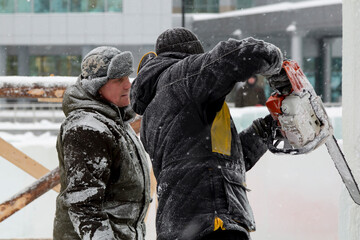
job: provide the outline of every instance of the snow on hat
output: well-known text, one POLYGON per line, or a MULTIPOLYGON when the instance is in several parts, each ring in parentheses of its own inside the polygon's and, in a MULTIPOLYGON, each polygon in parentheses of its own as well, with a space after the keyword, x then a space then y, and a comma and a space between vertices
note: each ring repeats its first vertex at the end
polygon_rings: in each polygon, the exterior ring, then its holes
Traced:
POLYGON ((156 43, 156 53, 159 54, 165 52, 179 52, 193 54, 199 54, 204 52, 203 48, 200 42, 194 33, 189 30, 185 28, 173 28, 165 31, 161 34, 159 36, 156 43))
POLYGON ((83 59, 81 64, 81 68, 82 86, 87 89, 88 92, 95 96, 100 88, 107 83, 108 79, 115 79, 124 77, 129 75, 134 72, 133 65, 133 58, 132 53, 128 51, 122 52, 116 48, 112 47, 105 46, 101 46, 94 49, 89 52, 83 59))

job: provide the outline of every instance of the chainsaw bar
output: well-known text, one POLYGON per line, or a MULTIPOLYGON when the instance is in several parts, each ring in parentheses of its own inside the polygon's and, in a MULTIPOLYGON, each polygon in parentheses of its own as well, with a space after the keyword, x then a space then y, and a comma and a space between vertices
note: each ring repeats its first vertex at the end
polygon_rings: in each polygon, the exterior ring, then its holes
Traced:
POLYGON ((329 118, 320 97, 316 93, 314 89, 301 69, 295 61, 290 60, 283 63, 283 67, 292 86, 292 92, 287 95, 281 95, 278 93, 270 97, 266 104, 272 116, 279 124, 283 133, 284 139, 278 139, 271 135, 268 140, 268 146, 270 151, 277 154, 290 154, 295 155, 308 153, 325 143, 329 153, 351 197, 356 204, 360 205, 360 192, 359 187, 348 165, 344 155, 339 146, 333 134, 333 129, 329 118), (304 131, 300 132, 300 124, 306 125, 307 121, 310 123, 308 132, 304 131), (307 99, 310 104, 313 112, 299 111, 302 106, 307 106, 307 109, 311 108, 307 104, 307 99), (297 104, 293 104, 285 103, 286 99, 294 99, 294 96, 297 97, 293 102, 298 99, 297 104), (315 128, 320 126, 320 131, 313 134, 311 126, 315 128), (285 142, 282 148, 277 146, 280 141, 285 142), (318 121, 310 122, 315 114, 318 121), (288 111, 297 107, 296 112, 288 111), (303 122, 301 117, 308 117, 303 122), (307 139, 307 141, 293 141, 307 139), (287 140, 290 146, 285 145, 287 140), (313 135, 305 135, 309 132, 313 135), (310 136, 315 136, 312 140, 310 136), (292 137, 300 135, 297 138, 292 137), (298 125, 293 124, 298 122, 298 125))
POLYGON ((334 136, 330 137, 329 137, 325 144, 332 159, 350 195, 356 204, 360 205, 360 192, 359 187, 348 165, 343 153, 342 152, 334 136))

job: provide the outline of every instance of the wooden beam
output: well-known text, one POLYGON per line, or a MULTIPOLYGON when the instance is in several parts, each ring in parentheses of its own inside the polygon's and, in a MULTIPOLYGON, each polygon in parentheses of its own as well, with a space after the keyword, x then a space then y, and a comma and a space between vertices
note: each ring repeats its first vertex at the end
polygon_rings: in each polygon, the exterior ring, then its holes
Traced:
MULTIPOLYGON (((4 158, 18 167, 29 174, 37 179, 41 178, 43 176, 49 172, 49 169, 48 169, 22 152, 1 138, 0 139, 0 156, 4 158)), ((58 192, 59 192, 61 186, 57 186, 53 189, 58 192)))
POLYGON ((38 100, 37 98, 38 102, 57 102, 61 103, 63 100, 63 98, 38 98, 38 100))
POLYGON ((54 170, 48 173, 44 176, 35 182, 28 188, 20 192, 13 197, 9 200, 1 204, 0 205, 0 222, 1 222, 10 216, 30 203, 34 200, 39 197, 45 193, 50 189, 55 187, 59 182, 60 177, 58 168, 55 168, 54 170))

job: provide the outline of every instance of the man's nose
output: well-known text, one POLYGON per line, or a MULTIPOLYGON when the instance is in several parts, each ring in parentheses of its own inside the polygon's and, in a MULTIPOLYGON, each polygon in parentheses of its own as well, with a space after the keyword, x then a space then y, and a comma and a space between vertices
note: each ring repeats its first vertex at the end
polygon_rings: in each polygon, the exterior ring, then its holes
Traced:
POLYGON ((124 81, 124 89, 129 89, 131 87, 131 83, 129 78, 127 77, 124 81))

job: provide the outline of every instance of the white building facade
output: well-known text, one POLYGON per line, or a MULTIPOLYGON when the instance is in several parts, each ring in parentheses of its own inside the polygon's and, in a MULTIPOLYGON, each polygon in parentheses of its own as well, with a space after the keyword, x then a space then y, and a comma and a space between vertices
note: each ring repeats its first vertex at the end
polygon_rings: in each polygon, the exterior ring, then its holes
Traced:
POLYGON ((0 1, 0 75, 42 76, 51 75, 67 75, 74 76, 78 75, 79 66, 82 57, 94 47, 102 45, 116 46, 121 50, 133 51, 135 62, 140 61, 141 55, 152 49, 157 37, 164 30, 172 26, 172 2, 167 0, 153 0, 149 1, 139 0, 87 0, 83 1, 57 0, 15 0, 13 1, 0 1))

